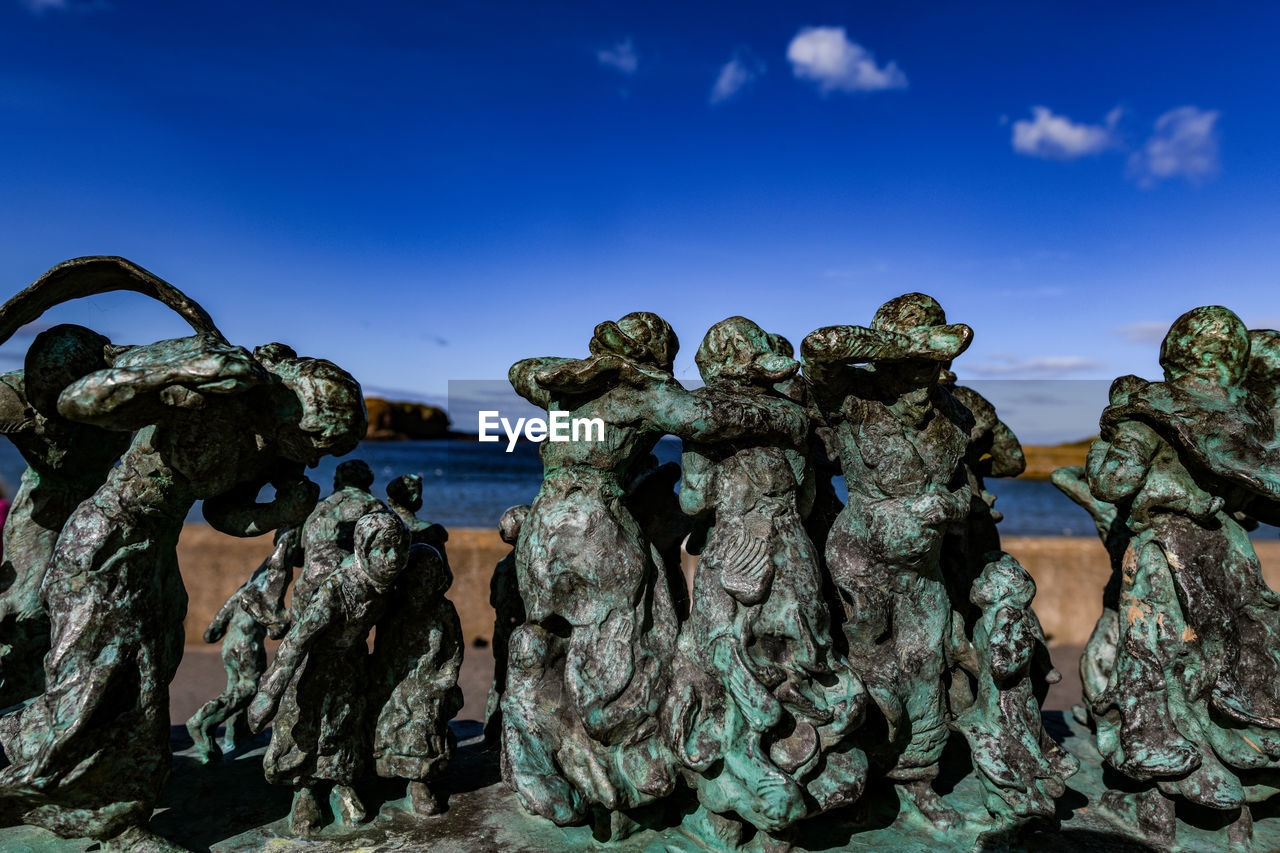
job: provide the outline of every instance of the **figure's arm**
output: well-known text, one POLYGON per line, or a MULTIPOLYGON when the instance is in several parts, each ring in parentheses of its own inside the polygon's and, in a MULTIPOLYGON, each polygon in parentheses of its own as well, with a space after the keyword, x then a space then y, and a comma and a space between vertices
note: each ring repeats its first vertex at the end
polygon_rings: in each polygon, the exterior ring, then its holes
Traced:
POLYGON ((89 374, 68 386, 59 397, 58 410, 65 418, 110 429, 133 430, 158 422, 173 408, 196 409, 205 403, 205 395, 236 394, 270 381, 269 375, 244 348, 231 346, 203 334, 131 349, 110 368, 89 374))
POLYGON ((203 634, 204 643, 216 643, 224 637, 231 619, 240 602, 241 596, 248 584, 242 586, 225 601, 213 618, 203 634))
POLYGON ((714 508, 710 503, 709 497, 706 493, 711 484, 714 468, 711 462, 701 453, 695 450, 685 449, 681 458, 681 468, 682 478, 679 496, 679 504, 682 511, 691 517, 696 519, 710 513, 714 508))
POLYGON ((1108 530, 1115 519, 1118 510, 1113 504, 1100 500, 1094 496, 1090 490, 1084 466, 1070 466, 1056 469, 1051 475, 1051 482, 1071 500, 1087 511, 1101 531, 1108 530))
POLYGON ((744 439, 785 441, 793 446, 802 446, 807 436, 807 422, 800 407, 779 398, 765 398, 758 402, 745 400, 728 402, 723 399, 712 400, 687 390, 673 377, 665 381, 652 383, 642 388, 648 406, 647 419, 659 429, 693 443, 706 443, 744 439))
POLYGON ((294 526, 278 530, 273 552, 268 556, 254 573, 239 595, 240 605, 252 619, 267 629, 269 635, 274 639, 280 639, 289 627, 290 621, 289 609, 284 605, 285 592, 292 577, 292 568, 299 564, 298 542, 300 538, 300 527, 294 526))
POLYGON ((267 503, 256 503, 256 497, 261 485, 250 484, 239 486, 204 502, 203 514, 207 522, 216 530, 236 537, 254 537, 282 527, 302 524, 319 499, 319 486, 299 472, 287 479, 273 481, 276 491, 275 497, 267 503))
POLYGON ((992 429, 992 445, 990 450, 989 475, 1000 478, 1018 477, 1026 470, 1026 459, 1021 445, 1015 434, 1004 422, 997 419, 992 429))
POLYGON ((516 363, 509 369, 508 380, 518 395, 543 409, 549 409, 552 404, 551 392, 536 381, 537 375, 543 370, 574 361, 573 359, 558 357, 536 357, 522 360, 516 363))
POLYGON ((282 641, 268 670, 264 675, 248 712, 248 722, 253 731, 260 732, 275 715, 285 689, 294 676, 317 636, 327 627, 339 605, 334 590, 334 581, 328 581, 317 590, 302 615, 282 641))

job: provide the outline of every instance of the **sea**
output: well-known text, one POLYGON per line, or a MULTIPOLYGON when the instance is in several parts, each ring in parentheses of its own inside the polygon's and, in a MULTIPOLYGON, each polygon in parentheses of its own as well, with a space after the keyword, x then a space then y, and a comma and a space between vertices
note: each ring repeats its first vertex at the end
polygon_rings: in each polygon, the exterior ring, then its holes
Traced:
MULTIPOLYGON (((322 495, 331 491, 335 468, 344 459, 361 458, 369 464, 376 477, 374 492, 384 498, 386 483, 403 473, 423 476, 423 507, 419 517, 451 527, 494 527, 505 510, 512 506, 533 502, 543 475, 536 443, 520 442, 508 454, 506 441, 491 443, 463 440, 365 442, 343 459, 326 458, 308 475, 322 486, 322 495)), ((1096 536, 1091 518, 1047 481, 990 479, 986 487, 998 497, 996 507, 1005 515, 1000 527, 1002 534, 1020 536, 1096 536)), ((16 489, 26 464, 9 442, 0 442, 0 474, 7 497, 16 489)), ((667 437, 659 442, 654 452, 662 462, 680 460, 681 442, 667 437)), ((1277 528, 1261 526, 1254 538, 1277 538, 1280 532, 1277 528)), ((186 520, 191 523, 205 523, 197 503, 186 520)), ((843 501, 846 494, 842 480, 836 477, 835 487, 843 501)), ((259 499, 269 499, 269 489, 259 499)))

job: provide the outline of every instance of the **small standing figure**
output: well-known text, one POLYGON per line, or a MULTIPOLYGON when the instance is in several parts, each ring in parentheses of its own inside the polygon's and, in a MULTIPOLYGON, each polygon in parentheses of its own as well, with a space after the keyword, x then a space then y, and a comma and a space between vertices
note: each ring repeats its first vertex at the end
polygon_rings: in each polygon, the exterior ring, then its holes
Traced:
POLYGON ((413 544, 410 550, 408 565, 397 581, 384 616, 378 621, 373 661, 373 693, 381 707, 376 717, 373 739, 374 766, 379 777, 409 780, 407 791, 411 810, 422 817, 441 813, 446 806, 428 784, 429 780, 443 771, 456 751, 456 738, 448 724, 464 704, 457 682, 463 657, 462 632, 457 610, 445 595, 453 577, 436 550, 427 544, 413 544))
POLYGON ((187 721, 186 726, 203 762, 219 759, 224 751, 230 752, 249 734, 244 714, 254 696, 267 665, 265 638, 280 639, 289 627, 289 615, 283 601, 294 568, 301 565, 301 527, 286 527, 276 532, 274 549, 253 574, 222 606, 204 633, 205 643, 223 642, 221 656, 227 676, 227 685, 222 694, 204 705, 187 721), (225 731, 221 749, 214 736, 217 727, 225 722, 225 731))
POLYGON ((510 641, 513 632, 524 623, 526 615, 524 603, 520 593, 516 568, 516 553, 521 530, 530 510, 529 504, 508 508, 500 519, 498 529, 501 540, 513 548, 496 564, 490 586, 490 603, 495 612, 493 636, 494 678, 487 700, 485 714, 485 737, 491 743, 501 738, 501 700, 506 690, 510 641))
POLYGON ((1055 744, 1044 732, 1039 702, 1034 691, 1033 658, 1045 641, 1041 626, 1031 607, 1036 585, 1028 573, 1011 556, 1004 554, 988 563, 971 588, 970 601, 978 612, 972 640, 978 663, 977 692, 974 702, 958 714, 953 726, 968 739, 976 772, 985 792, 985 806, 1000 828, 1016 825, 1030 818, 1051 818, 1055 811, 1054 800, 1065 793, 1065 779, 1078 769, 1078 761, 1055 744))
POLYGON ((422 520, 417 515, 423 506, 422 489, 422 476, 415 474, 399 476, 387 485, 387 505, 401 520, 409 531, 413 543, 423 543, 431 546, 438 551, 444 563, 445 569, 449 568, 446 547, 449 532, 443 525, 422 520))
POLYGON ((320 827, 321 813, 316 788, 332 783, 330 805, 339 822, 351 826, 364 821, 366 811, 353 786, 367 771, 370 752, 368 702, 370 684, 367 639, 409 557, 408 533, 395 515, 383 509, 362 516, 354 530, 354 554, 328 575, 313 593, 282 642, 248 711, 251 730, 260 731, 274 719, 272 740, 263 761, 266 778, 271 783, 295 788, 289 827, 296 834, 305 835, 320 827))

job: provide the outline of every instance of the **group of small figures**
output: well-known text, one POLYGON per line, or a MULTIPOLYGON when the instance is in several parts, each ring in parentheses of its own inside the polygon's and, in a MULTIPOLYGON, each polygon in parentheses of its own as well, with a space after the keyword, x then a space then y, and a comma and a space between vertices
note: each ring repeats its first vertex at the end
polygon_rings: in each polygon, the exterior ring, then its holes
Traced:
POLYGON ((463 704, 457 682, 463 644, 457 613, 444 594, 451 582, 443 528, 420 521, 421 479, 408 475, 389 483, 387 505, 370 494, 372 471, 355 459, 339 464, 334 494, 317 503, 321 489, 304 472, 323 456, 348 454, 367 433, 367 415, 360 386, 349 373, 323 359, 302 357, 275 342, 249 350, 228 343, 205 310, 171 285, 122 258, 88 257, 59 265, 0 307, 0 343, 65 300, 114 291, 136 291, 169 306, 193 327, 194 335, 138 346, 119 346, 86 327, 64 324, 37 330, 21 370, 0 375, 0 428, 29 464, 4 527, 3 595, 0 599, 0 825, 28 823, 67 837, 110 839, 139 849, 170 849, 147 829, 171 764, 169 688, 182 655, 187 597, 175 554, 181 528, 197 500, 210 527, 242 538, 276 532, 274 552, 218 613, 205 638, 223 641, 229 689, 194 715, 187 728, 205 761, 219 753, 215 728, 226 721, 225 742, 273 723, 264 765, 268 781, 295 788, 291 827, 305 834, 323 822, 319 797, 326 789, 338 820, 353 824, 365 818, 355 784, 370 773, 408 781, 408 808, 429 815, 442 808, 427 782, 448 763, 456 743, 447 723, 463 704), (265 634, 283 639, 267 668, 265 634), (286 610, 284 599, 296 566, 302 566, 286 610))
POLYGON ((562 825, 591 822, 596 838, 620 838, 645 825, 665 803, 692 791, 698 804, 683 826, 714 848, 788 849, 804 820, 855 803, 877 778, 895 785, 903 809, 941 831, 973 828, 1006 833, 1034 820, 1050 821, 1077 763, 1043 729, 1039 702, 1057 678, 1031 604, 1035 583, 1013 557, 1001 551, 994 500, 983 480, 1020 474, 1026 465, 1018 440, 981 395, 957 384, 948 366, 971 342, 971 328, 948 322, 935 299, 913 292, 882 305, 868 326, 831 326, 805 337, 798 362, 791 343, 738 316, 710 328, 695 356, 705 386, 688 391, 671 374, 679 342, 669 324, 653 313, 634 313, 596 327, 586 359, 534 358, 514 364, 509 377, 517 392, 540 407, 604 421, 603 440, 543 443, 543 484, 519 531, 514 568, 525 613, 512 634, 501 708, 503 774, 526 809, 562 825), (952 732, 967 739, 988 814, 961 815, 933 789, 952 732), (682 465, 658 466, 650 451, 664 434, 683 439, 682 465), (690 594, 681 570, 680 541, 698 560, 690 594), (842 506, 831 481, 842 473, 849 494, 842 506))
MULTIPOLYGON (((689 391, 671 373, 679 341, 663 318, 642 311, 596 327, 586 358, 528 358, 510 368, 515 391, 542 408, 604 423, 604 433, 543 444, 544 481, 532 505, 508 509, 498 528, 512 549, 493 574, 495 676, 485 733, 500 753, 502 774, 525 810, 562 826, 588 824, 601 842, 674 820, 712 849, 787 850, 811 818, 864 801, 872 785, 893 785, 904 819, 941 832, 1014 833, 1031 824, 1052 825, 1078 761, 1045 731, 1040 707, 1056 672, 1032 606, 1035 582, 1001 546, 989 477, 1017 477, 1026 465, 1018 440, 983 397, 949 371, 973 337, 930 297, 913 292, 884 303, 867 326, 831 326, 809 333, 799 349, 741 316, 715 324, 694 359, 706 385, 689 391), (961 812, 935 789, 944 749, 953 737, 966 742, 984 813, 961 812), (659 464, 652 451, 665 434, 683 440, 682 463, 659 464), (682 552, 699 556, 690 587, 682 552)), ((143 346, 118 346, 83 326, 57 325, 35 334, 21 370, 0 376, 0 426, 29 462, 5 529, 0 624, 0 823, 27 822, 67 836, 143 837, 170 765, 168 690, 182 653, 186 596, 175 555, 179 531, 196 500, 212 528, 241 537, 275 532, 275 550, 217 613, 204 639, 222 643, 229 687, 186 724, 206 762, 246 734, 273 725, 263 764, 268 781, 295 789, 290 826, 303 835, 319 827, 325 790, 339 823, 365 820, 358 787, 369 774, 407 781, 406 808, 425 818, 444 807, 430 784, 454 756, 462 645, 443 528, 420 521, 421 479, 401 476, 377 500, 367 464, 344 461, 325 500, 304 469, 354 449, 368 426, 359 384, 338 366, 273 343, 249 351, 228 343, 201 307, 170 285, 119 257, 66 261, 0 307, 0 344, 58 302, 113 290, 136 290, 174 309, 196 333, 143 346), (268 667, 266 636, 282 640, 268 667)), ((1165 382, 1117 379, 1086 468, 1058 470, 1053 481, 1092 514, 1114 564, 1101 618, 1080 663, 1086 704, 1077 710, 1110 768, 1126 780, 1102 804, 1156 841, 1173 843, 1177 800, 1216 810, 1234 842, 1251 837, 1251 803, 1280 791, 1280 598, 1266 586, 1246 530, 1280 519, 1280 332, 1248 330, 1230 310, 1210 306, 1177 320, 1160 350, 1165 382)))
POLYGON ((365 462, 351 459, 338 465, 332 494, 320 501, 302 526, 279 529, 272 553, 216 614, 204 636, 205 642, 220 642, 228 681, 226 691, 200 708, 186 726, 204 761, 221 756, 215 729, 225 724, 223 744, 230 749, 272 721, 272 737, 263 761, 267 781, 295 789, 289 829, 306 836, 321 826, 324 817, 317 791, 330 786, 330 806, 339 823, 352 827, 367 818, 357 787, 372 766, 378 777, 408 780, 407 805, 416 815, 438 814, 444 806, 428 784, 452 759, 457 741, 448 724, 463 704, 458 679, 464 645, 457 611, 444 594, 452 582, 444 527, 419 520, 422 477, 406 474, 388 483, 386 504, 371 493, 375 475, 365 462), (265 641, 268 635, 283 640, 268 668, 265 641), (283 599, 296 567, 302 568, 287 609, 283 599), (368 638, 376 626, 376 638, 370 655, 368 638))
MULTIPOLYGON (((1046 734, 1040 707, 1056 679, 1031 602, 1036 585, 1001 543, 987 478, 1018 476, 1026 465, 1018 440, 981 395, 956 383, 949 365, 972 341, 969 326, 948 323, 936 300, 913 292, 884 303, 867 326, 828 326, 805 336, 798 361, 789 342, 740 316, 708 330, 695 356, 705 386, 688 391, 672 376, 677 337, 661 317, 639 312, 596 327, 586 359, 534 358, 513 365, 509 378, 520 395, 543 408, 604 420, 604 440, 543 444, 544 482, 520 529, 513 568, 525 612, 512 634, 501 709, 503 774, 527 810, 562 825, 589 822, 599 839, 625 837, 675 798, 697 797, 683 827, 714 848, 788 849, 808 818, 858 801, 878 779, 894 785, 905 818, 964 836, 1008 837, 1036 824, 1049 827, 1079 761, 1046 734), (932 787, 950 734, 964 737, 986 814, 961 813, 932 787), (682 465, 658 466, 649 452, 666 433, 683 440, 682 465), (699 558, 688 597, 678 558, 680 539, 699 558), (830 484, 843 475, 849 499, 842 506, 830 484)), ((1253 837, 1251 806, 1280 792, 1280 598, 1265 584, 1247 530, 1280 518, 1280 332, 1247 329, 1233 312, 1217 306, 1194 309, 1175 321, 1159 351, 1165 380, 1117 379, 1085 468, 1059 469, 1053 481, 1092 514, 1114 564, 1101 618, 1080 662, 1086 704, 1074 710, 1080 724, 1092 726, 1109 774, 1101 811, 1162 848, 1175 844, 1178 802, 1197 807, 1237 845, 1253 837)))

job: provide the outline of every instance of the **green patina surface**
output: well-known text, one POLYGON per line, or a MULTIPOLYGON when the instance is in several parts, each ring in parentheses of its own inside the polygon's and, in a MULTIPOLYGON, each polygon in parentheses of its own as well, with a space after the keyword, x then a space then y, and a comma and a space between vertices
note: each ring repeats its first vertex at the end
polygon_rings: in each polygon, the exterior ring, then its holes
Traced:
MULTIPOLYGON (((499 778, 496 749, 484 747, 478 722, 455 724, 462 737, 455 762, 438 778, 438 789, 448 796, 448 811, 426 820, 411 817, 402 787, 387 786, 366 799, 376 817, 356 831, 331 826, 306 841, 292 838, 288 830, 289 794, 262 781, 263 739, 218 765, 201 765, 193 747, 178 750, 172 780, 161 800, 152 825, 155 831, 190 849, 234 853, 264 850, 285 853, 336 853, 426 850, 440 853, 554 853, 608 849, 622 853, 699 853, 708 849, 674 825, 643 830, 629 838, 603 847, 592 839, 589 827, 560 828, 546 820, 528 815, 499 778)), ((1047 726, 1082 763, 1059 802, 1060 827, 1055 830, 1030 827, 1017 837, 985 837, 975 830, 940 832, 916 816, 896 816, 896 797, 888 787, 872 788, 865 797, 865 811, 844 808, 809 822, 805 835, 797 840, 797 851, 874 851, 985 850, 1089 852, 1152 850, 1124 816, 1107 810, 1101 803, 1106 788, 1099 754, 1088 730, 1053 713, 1046 715, 1047 726)), ((9 853, 67 853, 92 850, 98 841, 61 839, 44 830, 19 826, 0 829, 0 848, 9 853)), ((965 764, 962 750, 947 749, 939 785, 959 808, 982 809, 983 786, 965 764)), ((1207 853, 1227 849, 1226 829, 1183 823, 1174 849, 1207 853)), ((1260 816, 1254 828, 1256 850, 1280 850, 1280 817, 1260 816)), ((693 807, 692 797, 685 797, 685 809, 693 807)))

